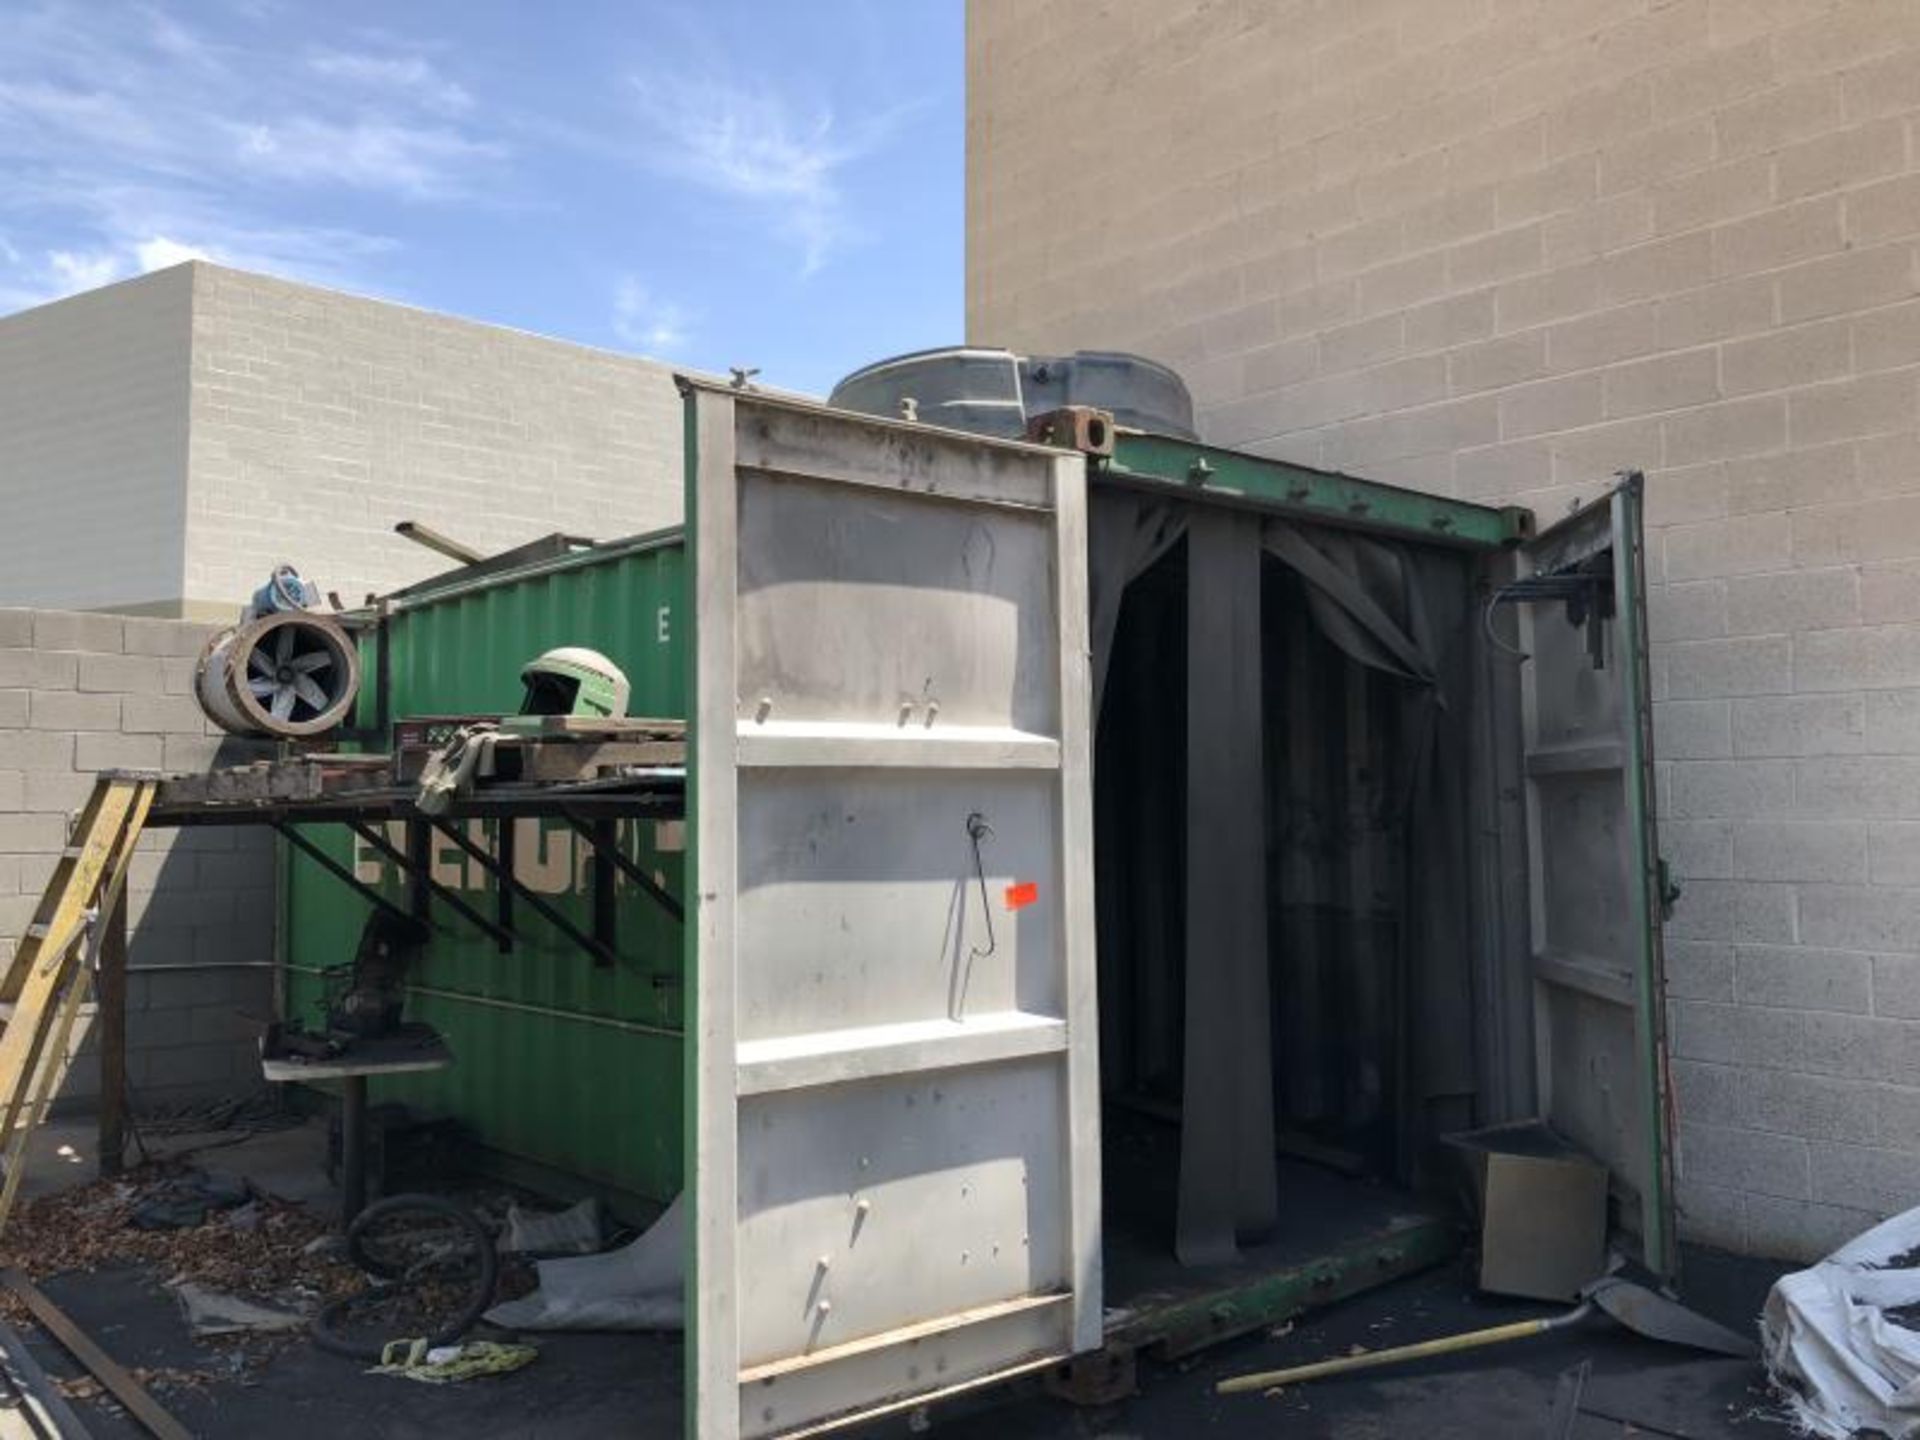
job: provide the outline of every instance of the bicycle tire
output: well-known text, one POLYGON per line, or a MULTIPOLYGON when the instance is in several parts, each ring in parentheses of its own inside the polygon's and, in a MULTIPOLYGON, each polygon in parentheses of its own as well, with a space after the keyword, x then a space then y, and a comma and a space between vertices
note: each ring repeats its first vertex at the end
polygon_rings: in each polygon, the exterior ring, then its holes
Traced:
POLYGON ((394 1269, 368 1250, 364 1239, 377 1223, 403 1212, 425 1212, 454 1223, 470 1241, 479 1266, 471 1281, 467 1301, 427 1337, 430 1347, 449 1344, 473 1328, 491 1303, 498 1276, 498 1257, 492 1237, 471 1210, 443 1197, 417 1193, 406 1193, 385 1198, 367 1207, 346 1230, 346 1251, 355 1265, 380 1278, 380 1283, 328 1303, 317 1312, 309 1327, 315 1344, 325 1351, 350 1358, 379 1360, 384 1344, 400 1336, 361 1341, 344 1332, 339 1324, 355 1305, 398 1288, 394 1269))
POLYGON ((498 1257, 492 1237, 469 1209, 443 1197, 421 1193, 400 1193, 367 1205, 348 1227, 345 1238, 346 1250, 350 1261, 366 1272, 387 1280, 400 1278, 398 1273, 367 1247, 367 1235, 380 1222, 396 1214, 423 1212, 454 1223, 467 1237, 478 1259, 489 1288, 497 1277, 498 1257))

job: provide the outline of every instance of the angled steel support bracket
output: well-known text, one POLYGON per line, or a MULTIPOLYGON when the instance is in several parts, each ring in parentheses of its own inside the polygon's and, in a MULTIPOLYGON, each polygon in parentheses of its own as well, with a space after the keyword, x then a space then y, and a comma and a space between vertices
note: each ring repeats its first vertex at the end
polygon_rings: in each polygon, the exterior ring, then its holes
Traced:
MULTIPOLYGON (((456 893, 433 878, 428 848, 424 844, 412 846, 413 854, 404 853, 395 847, 376 829, 360 821, 351 821, 349 828, 397 866, 414 881, 422 902, 428 895, 443 902, 492 938, 503 952, 511 949, 515 939, 513 933, 489 919, 456 893)), ((420 833, 424 840, 428 832, 423 827, 420 833)))
POLYGON ((297 849, 353 890, 368 903, 398 919, 412 921, 415 917, 354 875, 351 870, 341 864, 296 830, 289 822, 272 822, 271 827, 297 849))
POLYGON ((582 949, 592 955, 597 966, 611 966, 616 960, 615 951, 599 939, 584 932, 555 907, 523 884, 492 855, 453 826, 436 818, 430 821, 431 826, 452 841, 485 870, 502 890, 511 889, 540 915, 582 949))
MULTIPOLYGON (((497 824, 495 832, 495 849, 498 863, 502 871, 509 876, 517 875, 516 842, 516 820, 502 818, 497 824)), ((513 932, 514 886, 496 883, 495 890, 496 923, 504 930, 513 932)))
POLYGON ((609 838, 603 829, 609 822, 589 823, 569 814, 564 817, 577 833, 594 845, 596 858, 603 855, 623 874, 651 898, 676 922, 683 922, 685 913, 683 904, 663 887, 635 861, 618 847, 617 832, 609 838))

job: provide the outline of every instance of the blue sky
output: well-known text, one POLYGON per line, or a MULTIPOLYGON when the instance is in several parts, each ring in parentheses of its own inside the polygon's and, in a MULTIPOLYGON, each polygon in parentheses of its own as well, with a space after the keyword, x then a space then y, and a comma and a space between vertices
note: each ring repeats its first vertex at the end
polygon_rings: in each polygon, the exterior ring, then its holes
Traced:
POLYGON ((843 372, 887 354, 963 338, 963 52, 961 0, 587 0, 417 0, 154 0, 0 0, 0 313, 195 256, 710 370, 757 365, 767 382, 822 392, 843 372))

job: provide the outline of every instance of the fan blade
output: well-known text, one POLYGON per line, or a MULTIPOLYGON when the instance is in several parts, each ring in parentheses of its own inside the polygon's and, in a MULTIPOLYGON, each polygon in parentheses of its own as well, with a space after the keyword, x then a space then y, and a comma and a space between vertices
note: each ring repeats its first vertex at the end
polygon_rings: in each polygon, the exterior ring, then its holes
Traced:
POLYGON ((248 653, 248 671, 270 676, 275 668, 272 659, 264 653, 258 646, 248 653))
POLYGON ((262 698, 272 695, 277 688, 275 682, 269 678, 250 677, 247 682, 249 691, 257 698, 262 698))
POLYGON ((296 699, 292 686, 277 688, 270 706, 270 715, 277 721, 286 721, 291 717, 296 699))
POLYGON ((305 675, 296 675, 291 685, 299 699, 304 701, 316 711, 324 710, 328 702, 327 694, 311 679, 305 675))
POLYGON ((276 638, 275 655, 276 663, 281 666, 287 665, 292 658, 296 636, 291 625, 281 627, 276 638))
POLYGON ((333 664, 333 657, 328 651, 320 650, 297 657, 291 663, 292 670, 298 674, 309 674, 321 670, 331 668, 333 664))

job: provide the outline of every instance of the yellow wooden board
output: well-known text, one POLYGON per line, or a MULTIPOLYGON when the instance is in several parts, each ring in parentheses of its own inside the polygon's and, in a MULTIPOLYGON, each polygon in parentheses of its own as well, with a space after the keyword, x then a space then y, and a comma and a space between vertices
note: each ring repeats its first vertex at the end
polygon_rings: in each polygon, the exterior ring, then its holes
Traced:
POLYGON ((74 1025, 90 980, 90 965, 99 948, 96 943, 82 953, 76 942, 119 903, 130 863, 155 792, 156 780, 102 775, 76 826, 70 846, 55 868, 36 914, 35 927, 17 948, 0 997, 14 1003, 0 1035, 0 1135, 6 1138, 4 1181, 0 1181, 0 1227, 4 1224, 18 1189, 28 1140, 42 1119, 65 1070, 74 1025))

